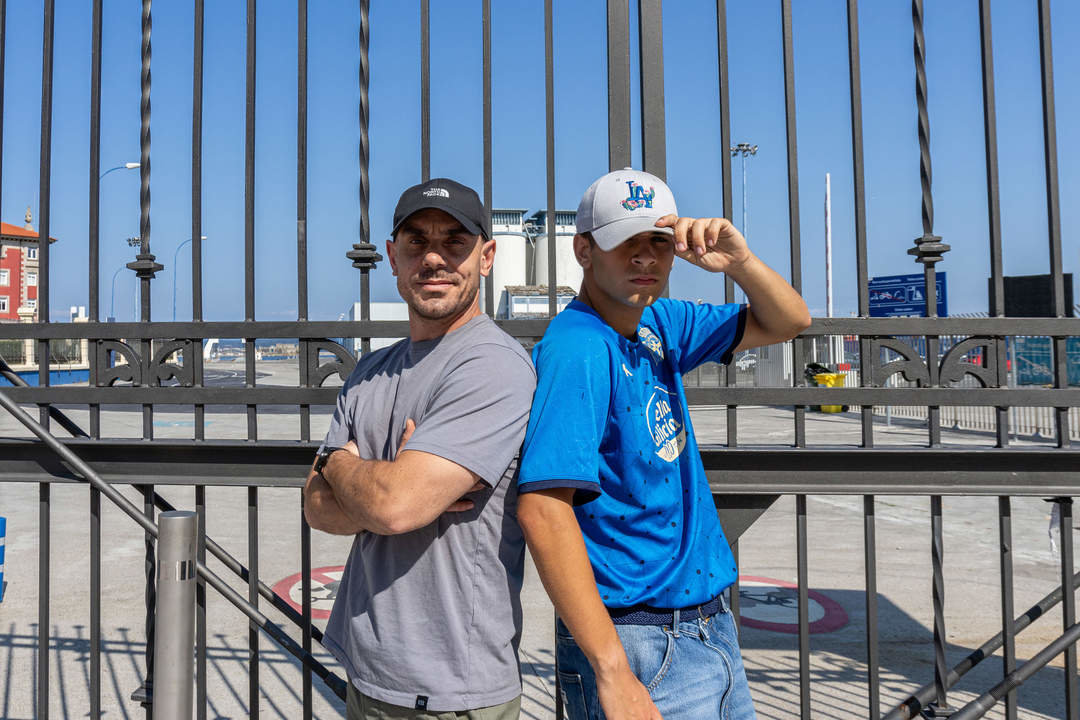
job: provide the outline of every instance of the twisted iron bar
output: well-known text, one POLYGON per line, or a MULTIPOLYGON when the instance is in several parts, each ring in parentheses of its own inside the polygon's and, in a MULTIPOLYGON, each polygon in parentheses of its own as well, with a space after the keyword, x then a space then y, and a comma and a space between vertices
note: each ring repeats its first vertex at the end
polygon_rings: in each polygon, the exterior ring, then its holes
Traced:
POLYGON ((939 714, 947 708, 947 679, 948 671, 945 654, 946 633, 944 613, 943 541, 942 496, 931 496, 933 581, 932 594, 934 615, 935 687, 935 709, 939 714))
POLYGON ((933 235, 933 201, 931 187, 932 178, 930 152, 930 132, 927 105, 927 85, 925 67, 925 42, 923 30, 923 0, 912 0, 912 16, 914 31, 914 59, 916 74, 916 97, 918 109, 918 133, 920 148, 920 173, 922 192, 922 222, 924 235, 933 235))
POLYGON ((370 238, 369 213, 369 88, 370 81, 368 56, 370 30, 369 19, 370 0, 359 0, 359 28, 358 33, 359 55, 358 77, 359 91, 358 116, 359 130, 358 160, 359 168, 359 192, 360 218, 359 237, 360 243, 368 243, 370 238))
POLYGON ((150 151, 151 141, 150 130, 151 108, 150 92, 151 86, 151 33, 152 27, 151 0, 143 0, 142 7, 141 81, 140 126, 140 231, 141 246, 140 252, 144 254, 149 253, 151 225, 150 218, 150 151))

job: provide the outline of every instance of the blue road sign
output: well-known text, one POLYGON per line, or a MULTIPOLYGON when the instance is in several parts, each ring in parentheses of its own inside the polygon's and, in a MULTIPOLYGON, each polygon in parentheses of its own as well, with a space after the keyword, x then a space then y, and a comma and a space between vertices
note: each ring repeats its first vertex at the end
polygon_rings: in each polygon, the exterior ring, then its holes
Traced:
MULTIPOLYGON (((871 317, 893 317, 926 316, 925 283, 924 274, 915 274, 879 277, 871 278, 868 284, 869 294, 869 308, 871 317)), ((937 311, 938 317, 947 317, 947 293, 946 272, 938 272, 936 276, 937 311)))

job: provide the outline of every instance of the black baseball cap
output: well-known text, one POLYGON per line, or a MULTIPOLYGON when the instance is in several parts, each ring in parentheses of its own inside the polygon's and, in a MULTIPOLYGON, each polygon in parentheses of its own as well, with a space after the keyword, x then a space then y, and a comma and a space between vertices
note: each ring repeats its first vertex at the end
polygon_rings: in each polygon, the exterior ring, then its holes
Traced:
POLYGON ((471 233, 491 239, 487 227, 487 212, 477 193, 472 189, 455 181, 445 178, 434 178, 425 182, 406 189, 401 195, 394 212, 391 236, 395 236, 402 223, 410 216, 420 210, 431 208, 442 210, 456 219, 471 233))

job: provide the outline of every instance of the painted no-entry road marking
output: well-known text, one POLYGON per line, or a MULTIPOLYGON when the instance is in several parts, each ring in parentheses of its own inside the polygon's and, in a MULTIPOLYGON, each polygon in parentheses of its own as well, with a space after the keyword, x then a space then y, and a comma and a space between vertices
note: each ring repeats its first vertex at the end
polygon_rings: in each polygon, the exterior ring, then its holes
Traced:
MULTIPOLYGON (((739 576, 740 617, 743 624, 751 628, 793 634, 798 634, 798 585, 772 578, 753 576, 739 576)), ((329 619, 344 570, 344 566, 328 566, 311 570, 312 619, 329 619)), ((836 631, 849 623, 848 615, 838 603, 819 591, 809 590, 808 616, 810 634, 836 631)), ((302 573, 296 573, 277 582, 272 590, 300 613, 302 608, 302 573)))

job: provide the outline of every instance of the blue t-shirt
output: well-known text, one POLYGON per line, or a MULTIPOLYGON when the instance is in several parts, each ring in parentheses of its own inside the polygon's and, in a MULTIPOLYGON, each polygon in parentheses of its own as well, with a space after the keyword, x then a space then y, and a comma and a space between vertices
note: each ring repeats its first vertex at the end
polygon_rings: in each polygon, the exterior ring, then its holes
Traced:
POLYGON ((524 443, 519 478, 519 493, 554 488, 575 488, 575 508, 603 603, 612 609, 643 605, 660 608, 684 607, 709 601, 736 580, 736 565, 716 514, 687 409, 681 375, 707 361, 728 363, 743 334, 746 314, 742 305, 700 305, 661 298, 644 310, 635 341, 621 336, 590 307, 575 300, 553 320, 532 354, 537 372, 537 387, 524 443))

